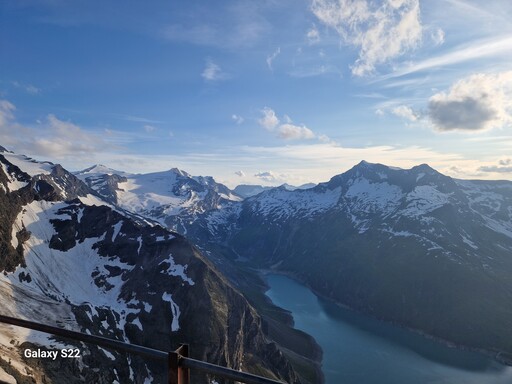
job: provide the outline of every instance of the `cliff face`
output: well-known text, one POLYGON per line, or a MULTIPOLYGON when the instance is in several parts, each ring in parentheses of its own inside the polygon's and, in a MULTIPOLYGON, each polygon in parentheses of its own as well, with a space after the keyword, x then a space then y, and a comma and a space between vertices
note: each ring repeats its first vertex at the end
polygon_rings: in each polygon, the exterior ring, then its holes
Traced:
MULTIPOLYGON (((129 214, 108 204, 86 185, 61 167, 38 162, 4 151, 0 156, 0 269, 0 293, 3 303, 3 314, 32 320, 163 350, 174 350, 182 341, 190 344, 192 357, 294 383, 300 381, 276 345, 265 339, 259 316, 247 302, 184 237, 129 214)), ((0 367, 18 381, 58 383, 89 382, 165 382, 166 367, 135 357, 79 343, 75 345, 41 334, 0 325, 0 367), (20 352, 27 348, 59 349, 71 345, 81 350, 79 359, 40 360, 21 357, 20 352)), ((195 382, 208 382, 206 377, 198 375, 195 382)))

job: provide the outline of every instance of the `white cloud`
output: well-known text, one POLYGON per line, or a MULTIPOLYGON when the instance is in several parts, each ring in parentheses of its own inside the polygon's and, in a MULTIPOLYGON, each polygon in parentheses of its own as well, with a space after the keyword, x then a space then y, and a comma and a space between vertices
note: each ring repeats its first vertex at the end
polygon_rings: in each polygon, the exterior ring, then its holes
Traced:
POLYGON ((15 106, 8 101, 4 100, 0 100, 0 142, 4 143, 17 152, 44 156, 52 160, 69 159, 75 159, 81 157, 89 158, 91 154, 98 154, 107 148, 114 149, 115 147, 104 140, 102 136, 84 130, 72 122, 61 120, 52 114, 49 114, 44 121, 35 126, 30 126, 19 124, 16 120, 13 114, 15 106))
POLYGON ((17 88, 19 88, 23 90, 32 95, 36 95, 40 93, 41 91, 41 89, 34 86, 35 85, 27 84, 23 84, 16 81, 13 81, 12 84, 17 88))
POLYGON ((249 153, 255 159, 261 159, 258 163, 259 165, 266 164, 280 164, 280 169, 273 168, 274 172, 286 173, 288 181, 292 177, 305 177, 312 182, 319 182, 328 180, 334 175, 339 174, 363 160, 374 163, 381 163, 386 165, 407 168, 423 163, 427 163, 441 172, 448 172, 450 167, 457 166, 462 172, 459 176, 470 178, 476 175, 478 166, 484 165, 482 161, 474 158, 468 159, 461 155, 453 152, 440 152, 427 147, 415 146, 400 147, 390 146, 346 147, 333 144, 313 143, 315 144, 286 145, 270 147, 245 147, 244 152, 249 153))
POLYGON ((479 167, 478 170, 482 172, 491 173, 508 173, 512 174, 512 159, 508 158, 506 158, 498 161, 498 165, 488 165, 479 167))
POLYGON ((315 135, 311 130, 305 126, 298 126, 290 123, 286 123, 279 126, 277 131, 279 137, 287 140, 308 139, 315 138, 315 135))
POLYGON ((289 75, 293 77, 303 78, 320 76, 328 74, 337 74, 341 76, 341 71, 336 67, 332 65, 326 64, 319 64, 321 65, 307 66, 299 66, 290 71, 289 70, 289 75))
POLYGON ((280 176, 275 173, 271 171, 266 171, 262 172, 259 172, 253 175, 257 178, 263 180, 267 182, 275 182, 279 180, 280 180, 280 176))
POLYGON ((316 44, 316 43, 320 42, 320 35, 318 30, 315 25, 313 27, 309 29, 306 35, 308 41, 310 45, 316 44))
POLYGON ((220 66, 219 66, 210 59, 207 59, 205 67, 201 75, 206 81, 216 81, 221 80, 226 78, 226 74, 221 70, 220 66))
POLYGON ((161 124, 165 123, 164 121, 154 120, 155 119, 150 119, 143 117, 135 116, 120 114, 112 114, 112 116, 128 121, 152 124, 161 124))
POLYGON ((143 128, 147 133, 150 133, 155 131, 156 129, 157 128, 151 125, 144 125, 143 128))
POLYGON ((420 20, 420 13, 419 0, 389 0, 377 3, 364 0, 313 0, 311 9, 317 18, 327 26, 336 30, 345 44, 352 45, 359 48, 359 57, 351 68, 354 75, 359 76, 370 74, 375 71, 375 67, 403 54, 407 51, 416 48, 421 41, 423 29, 420 20))
POLYGON ((417 121, 419 116, 418 115, 418 114, 409 107, 404 105, 401 105, 394 108, 393 108, 391 112, 395 115, 399 117, 404 118, 411 121, 417 121))
POLYGON ((431 38, 435 45, 438 46, 443 44, 445 39, 445 33, 441 28, 437 28, 431 32, 431 38))
POLYGON ((455 83, 448 91, 435 94, 429 99, 428 110, 428 117, 437 131, 461 131, 472 132, 508 126, 512 121, 512 71, 494 74, 474 74, 455 83))
POLYGON ((268 67, 272 72, 273 69, 272 64, 273 62, 281 52, 281 50, 279 46, 271 55, 267 56, 266 62, 268 67))
POLYGON ((279 120, 274 112, 275 111, 268 107, 266 107, 261 110, 262 114, 263 112, 263 117, 260 119, 258 121, 261 126, 267 130, 271 131, 279 124, 279 120))
POLYGON ((241 124, 246 120, 243 117, 235 114, 231 114, 233 115, 231 117, 234 122, 239 125, 240 124, 241 124))
POLYGON ((14 117, 13 112, 16 108, 13 104, 6 100, 0 100, 0 127, 5 127, 14 117))
POLYGON ((177 12, 172 23, 159 30, 162 37, 171 41, 178 41, 224 49, 233 49, 244 48, 253 46, 269 35, 272 27, 265 17, 264 11, 266 7, 266 2, 245 0, 240 0, 232 2, 217 2, 214 7, 193 7, 193 13, 188 18, 177 12))
POLYGON ((258 120, 260 126, 271 132, 275 132, 277 136, 282 139, 289 140, 312 139, 318 137, 309 128, 304 125, 299 125, 293 124, 292 119, 286 113, 283 117, 284 123, 281 123, 274 110, 268 107, 266 107, 260 111, 264 116, 258 120))
POLYGON ((105 146, 104 141, 98 136, 85 131, 78 126, 68 121, 59 120, 55 115, 51 114, 47 116, 47 123, 43 125, 45 126, 45 134, 41 137, 35 136, 28 144, 33 148, 32 153, 49 157, 64 158, 64 157, 85 155, 101 151, 105 146))
POLYGON ((244 172, 241 170, 237 171, 236 170, 235 175, 236 175, 240 177, 244 177, 246 176, 244 172))
POLYGON ((496 38, 488 39, 484 39, 451 49, 448 53, 408 65, 398 69, 394 72, 380 77, 380 80, 384 80, 403 76, 422 71, 426 71, 435 68, 453 65, 473 60, 482 59, 493 57, 497 58, 501 56, 508 61, 509 59, 509 53, 512 49, 512 36, 509 35, 505 36, 500 36, 496 38))

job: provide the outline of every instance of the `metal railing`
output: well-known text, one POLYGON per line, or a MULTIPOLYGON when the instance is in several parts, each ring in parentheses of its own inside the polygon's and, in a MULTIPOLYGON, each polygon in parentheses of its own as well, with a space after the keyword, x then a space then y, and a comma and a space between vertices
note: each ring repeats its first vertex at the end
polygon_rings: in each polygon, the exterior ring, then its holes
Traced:
POLYGON ((107 338, 64 329, 26 320, 0 315, 0 323, 8 324, 42 332, 111 349, 137 355, 154 360, 158 360, 167 363, 168 375, 168 384, 191 384, 190 379, 190 370, 196 370, 219 377, 229 379, 248 384, 284 384, 283 382, 239 371, 194 359, 189 357, 189 349, 187 344, 182 344, 176 351, 168 352, 158 350, 107 338))

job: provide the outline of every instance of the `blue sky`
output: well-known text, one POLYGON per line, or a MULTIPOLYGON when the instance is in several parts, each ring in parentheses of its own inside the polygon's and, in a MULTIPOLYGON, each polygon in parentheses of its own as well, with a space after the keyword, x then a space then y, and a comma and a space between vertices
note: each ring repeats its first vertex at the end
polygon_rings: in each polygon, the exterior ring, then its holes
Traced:
POLYGON ((442 172, 458 178, 512 179, 512 16, 511 1, 427 0, 371 0, 151 1, 34 1, 0 2, 0 143, 11 150, 60 163, 73 171, 98 163, 131 172, 150 172, 178 167, 196 175, 211 175, 230 186, 245 183, 271 184, 321 182, 363 160, 407 168, 425 162, 442 172))

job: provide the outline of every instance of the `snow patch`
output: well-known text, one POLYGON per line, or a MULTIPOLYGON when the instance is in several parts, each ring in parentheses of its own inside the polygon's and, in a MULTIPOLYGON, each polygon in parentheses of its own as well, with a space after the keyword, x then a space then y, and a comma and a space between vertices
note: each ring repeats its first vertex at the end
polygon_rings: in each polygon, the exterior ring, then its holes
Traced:
POLYGON ((123 223, 123 221, 121 220, 115 224, 113 228, 113 234, 111 240, 113 242, 114 242, 121 230, 123 223))
POLYGON ((141 323, 138 317, 136 317, 131 323, 135 325, 142 331, 143 331, 143 328, 141 323))
POLYGON ((0 366, 0 382, 7 384, 16 384, 17 382, 15 378, 9 374, 2 368, 0 366))
POLYGON ((160 262, 159 265, 163 264, 164 263, 169 263, 170 265, 167 270, 163 271, 160 272, 168 275, 181 277, 182 280, 192 286, 193 285, 195 284, 193 280, 189 278, 186 274, 186 272, 188 265, 184 265, 176 264, 171 254, 170 256, 169 254, 168 258, 160 262))
POLYGON ((1 154, 12 164, 18 167, 18 168, 32 177, 38 175, 43 174, 47 175, 50 174, 54 166, 55 165, 47 162, 39 162, 24 155, 13 154, 5 152, 1 154))
POLYGON ((171 331, 174 332, 179 330, 179 322, 180 310, 177 304, 173 301, 172 296, 172 295, 166 292, 164 292, 162 296, 162 300, 169 302, 171 305, 171 309, 173 318, 172 320, 171 327, 171 331))
POLYGON ((341 187, 333 189, 327 189, 320 191, 314 189, 290 191, 279 188, 269 190, 246 200, 256 202, 252 206, 253 211, 262 215, 271 217, 274 219, 285 219, 294 216, 306 217, 319 212, 325 211, 336 205, 340 197, 341 187))
POLYGON ((420 217, 437 209, 449 203, 449 198, 451 194, 442 193, 432 186, 428 185, 422 185, 414 188, 406 197, 407 207, 399 213, 403 215, 414 218, 420 217))
POLYGON ((110 352, 103 348, 99 347, 98 347, 105 355, 108 358, 113 361, 115 361, 116 360, 114 355, 110 352))

